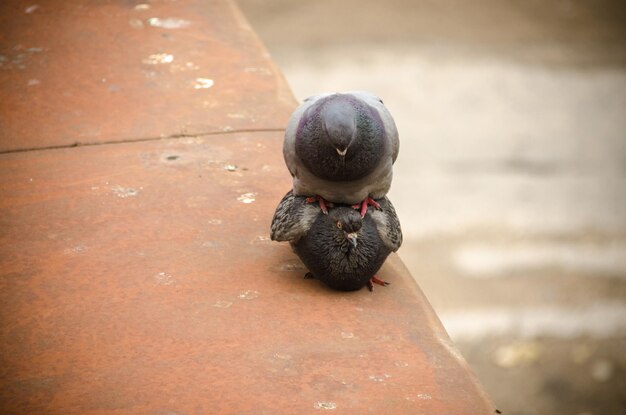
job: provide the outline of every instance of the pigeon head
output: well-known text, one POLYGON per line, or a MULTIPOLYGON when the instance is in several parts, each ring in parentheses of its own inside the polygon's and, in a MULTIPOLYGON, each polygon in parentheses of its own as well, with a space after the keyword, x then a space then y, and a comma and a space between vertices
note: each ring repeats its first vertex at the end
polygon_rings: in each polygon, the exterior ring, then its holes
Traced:
POLYGON ((361 179, 374 171, 383 158, 387 141, 385 126, 378 110, 353 94, 333 94, 318 100, 304 112, 299 122, 296 133, 295 148, 296 155, 310 172, 320 178, 331 181, 349 181, 361 179))
POLYGON ((338 207, 329 211, 328 217, 330 224, 334 229, 334 237, 340 245, 346 239, 353 247, 357 246, 358 233, 361 229, 363 223, 359 212, 349 207, 338 207))

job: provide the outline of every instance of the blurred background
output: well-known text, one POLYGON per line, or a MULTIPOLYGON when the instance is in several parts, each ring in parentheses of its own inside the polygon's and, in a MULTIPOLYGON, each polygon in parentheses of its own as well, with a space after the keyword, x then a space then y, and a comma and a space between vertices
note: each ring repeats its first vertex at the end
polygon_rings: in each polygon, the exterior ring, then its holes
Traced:
POLYGON ((381 97, 394 116, 400 133, 401 149, 390 195, 402 222, 405 242, 399 253, 426 294, 461 351, 504 414, 626 414, 626 1, 512 0, 426 0, 346 1, 239 0, 240 6, 282 70, 298 100, 322 91, 370 90, 381 97))

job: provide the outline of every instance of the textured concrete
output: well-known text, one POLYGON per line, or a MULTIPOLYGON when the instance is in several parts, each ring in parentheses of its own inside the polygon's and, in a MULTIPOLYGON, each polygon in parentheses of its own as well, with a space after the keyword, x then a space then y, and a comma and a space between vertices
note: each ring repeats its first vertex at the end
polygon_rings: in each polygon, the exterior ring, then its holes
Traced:
POLYGON ((150 5, 133 2, 62 2, 50 0, 33 3, 21 1, 5 1, 0 4, 0 25, 3 34, 0 38, 0 150, 10 150, 188 135, 248 129, 283 129, 293 101, 292 96, 252 30, 232 3, 215 1, 160 2, 150 5))

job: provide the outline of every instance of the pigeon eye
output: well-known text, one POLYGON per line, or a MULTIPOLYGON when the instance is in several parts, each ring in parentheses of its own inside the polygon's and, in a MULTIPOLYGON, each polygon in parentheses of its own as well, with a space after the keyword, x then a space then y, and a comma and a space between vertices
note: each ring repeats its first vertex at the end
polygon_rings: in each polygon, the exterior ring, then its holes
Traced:
POLYGON ((342 227, 342 223, 338 221, 336 224, 337 228, 341 229, 342 227))

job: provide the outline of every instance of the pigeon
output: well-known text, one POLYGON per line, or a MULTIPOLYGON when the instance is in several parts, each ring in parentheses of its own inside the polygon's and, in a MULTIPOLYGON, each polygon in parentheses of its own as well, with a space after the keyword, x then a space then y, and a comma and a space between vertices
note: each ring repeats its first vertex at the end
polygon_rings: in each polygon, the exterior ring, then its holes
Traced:
POLYGON ((390 187, 392 179, 392 167, 398 155, 399 143, 397 128, 391 115, 380 98, 364 90, 344 93, 326 93, 307 98, 291 115, 286 129, 283 148, 283 156, 293 179, 293 188, 295 196, 308 196, 307 202, 317 201, 324 214, 333 203, 350 204, 364 215, 369 205, 380 208, 375 200, 385 196, 390 187))
POLYGON ((296 196, 291 189, 279 203, 271 224, 271 239, 275 241, 288 241, 295 252, 310 271, 305 277, 318 279, 334 289, 349 291, 357 290, 367 285, 371 292, 375 283, 384 286, 389 284, 375 276, 389 254, 398 250, 402 242, 402 234, 399 221, 393 206, 387 197, 377 200, 381 210, 369 210, 363 217, 349 205, 336 205, 324 214, 316 207, 306 202, 306 197, 296 196))

